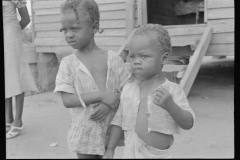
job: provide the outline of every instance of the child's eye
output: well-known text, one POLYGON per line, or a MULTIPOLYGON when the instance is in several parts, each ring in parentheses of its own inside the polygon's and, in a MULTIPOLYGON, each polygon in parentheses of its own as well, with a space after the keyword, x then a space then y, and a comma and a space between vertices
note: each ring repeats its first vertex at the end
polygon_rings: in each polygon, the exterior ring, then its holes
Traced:
POLYGON ((134 58, 133 54, 132 56, 131 54, 130 58, 134 58))
POLYGON ((147 58, 149 56, 145 55, 142 55, 142 58, 147 58))
POLYGON ((67 33, 67 29, 63 28, 61 28, 60 31, 61 32, 67 33))
POLYGON ((78 28, 73 28, 73 31, 76 32, 80 29, 78 28))

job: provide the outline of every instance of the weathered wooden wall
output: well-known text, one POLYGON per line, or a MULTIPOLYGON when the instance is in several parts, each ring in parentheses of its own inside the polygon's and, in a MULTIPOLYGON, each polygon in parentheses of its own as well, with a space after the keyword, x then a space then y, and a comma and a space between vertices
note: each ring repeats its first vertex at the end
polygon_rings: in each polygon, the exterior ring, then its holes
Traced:
POLYGON ((235 31, 234 25, 235 21, 234 18, 234 11, 235 13, 234 4, 234 0, 207 0, 207 25, 212 26, 213 28, 213 36, 208 53, 215 55, 234 55, 234 29, 235 31))
MULTIPOLYGON (((73 50, 66 42, 64 38, 63 33, 59 32, 60 27, 61 29, 60 18, 60 5, 66 0, 58 0, 38 1, 34 0, 33 2, 34 20, 35 41, 36 51, 39 52, 72 52, 73 50)), ((126 0, 96 0, 99 6, 100 14, 100 28, 104 29, 104 32, 101 34, 96 34, 95 38, 96 42, 100 47, 112 50, 117 52, 126 39, 126 0)))
MULTIPOLYGON (((207 56, 220 55, 234 55, 234 17, 234 0, 205 0, 207 11, 206 9, 205 14, 207 14, 206 18, 207 24, 187 25, 179 25, 165 26, 168 30, 171 37, 172 42, 172 46, 179 47, 190 45, 194 46, 200 39, 204 31, 207 26, 212 26, 213 30, 212 40, 211 41, 208 49, 206 54, 207 56)), ((144 1, 142 0, 135 0, 136 9, 135 12, 136 15, 145 14, 143 10, 139 13, 138 12, 139 1, 144 1)), ((137 15, 135 18, 136 23, 135 27, 139 26, 139 18, 137 15)))

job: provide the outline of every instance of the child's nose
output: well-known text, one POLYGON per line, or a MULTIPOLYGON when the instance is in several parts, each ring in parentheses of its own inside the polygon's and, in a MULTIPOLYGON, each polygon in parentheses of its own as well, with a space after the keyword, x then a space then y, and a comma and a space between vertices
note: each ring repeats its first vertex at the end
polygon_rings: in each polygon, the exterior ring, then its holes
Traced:
POLYGON ((141 62, 140 58, 135 58, 134 64, 137 65, 141 64, 141 62))
POLYGON ((73 37, 73 33, 70 31, 69 30, 66 34, 66 37, 70 38, 68 37, 73 37))

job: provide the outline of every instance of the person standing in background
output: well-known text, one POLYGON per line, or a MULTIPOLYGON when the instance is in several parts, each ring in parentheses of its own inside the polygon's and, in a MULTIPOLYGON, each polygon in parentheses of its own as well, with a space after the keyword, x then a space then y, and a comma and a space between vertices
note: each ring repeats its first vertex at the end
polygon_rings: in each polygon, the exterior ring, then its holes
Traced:
POLYGON ((7 1, 2 1, 3 17, 4 44, 4 63, 5 85, 5 105, 6 113, 5 111, 6 127, 6 139, 13 138, 23 133, 23 128, 24 130, 22 119, 23 106, 24 102, 24 97, 38 92, 38 89, 31 74, 29 66, 24 53, 22 41, 21 30, 25 28, 30 22, 28 11, 26 5, 26 0, 9 0, 7 1), (16 112, 15 117, 13 116, 12 101, 14 96, 16 99, 16 112), (18 21, 16 11, 17 9, 21 17, 21 21, 18 21))

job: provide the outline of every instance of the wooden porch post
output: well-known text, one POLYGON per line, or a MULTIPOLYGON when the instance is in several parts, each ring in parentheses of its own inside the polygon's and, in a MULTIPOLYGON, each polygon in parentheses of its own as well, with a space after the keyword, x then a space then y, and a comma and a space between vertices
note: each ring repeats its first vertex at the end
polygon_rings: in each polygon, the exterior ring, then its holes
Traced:
POLYGON ((135 0, 126 0, 126 37, 128 37, 131 33, 133 30, 135 26, 134 23, 135 25, 135 0))
POLYGON ((142 26, 143 24, 147 24, 147 0, 138 0, 137 3, 138 1, 137 5, 138 3, 138 26, 142 26))

